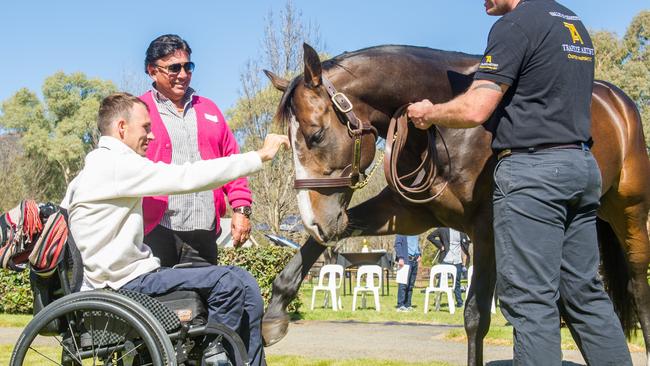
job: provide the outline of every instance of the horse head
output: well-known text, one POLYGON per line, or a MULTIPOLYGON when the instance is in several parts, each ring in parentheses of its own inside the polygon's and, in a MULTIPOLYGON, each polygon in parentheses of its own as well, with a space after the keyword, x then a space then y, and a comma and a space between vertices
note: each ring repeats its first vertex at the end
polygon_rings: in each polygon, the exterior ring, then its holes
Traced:
POLYGON ((363 173, 373 161, 375 153, 376 130, 369 124, 367 112, 362 103, 352 94, 345 94, 348 90, 346 73, 337 73, 336 77, 325 75, 323 65, 316 51, 308 45, 304 43, 304 73, 289 82, 268 71, 265 72, 275 87, 283 92, 278 112, 278 119, 288 122, 289 136, 292 146, 296 177, 295 186, 297 190, 299 208, 303 222, 310 235, 322 244, 326 244, 340 236, 348 226, 346 211, 355 187, 363 180, 363 173))

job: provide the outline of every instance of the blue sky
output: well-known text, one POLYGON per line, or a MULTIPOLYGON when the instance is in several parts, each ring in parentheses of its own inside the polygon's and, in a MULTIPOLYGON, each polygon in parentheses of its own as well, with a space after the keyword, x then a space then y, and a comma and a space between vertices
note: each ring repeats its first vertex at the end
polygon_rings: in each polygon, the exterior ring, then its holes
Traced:
MULTIPOLYGON (((124 1, 72 0, 46 1, 23 0, 5 2, 0 13, 0 34, 4 35, 2 55, 0 59, 0 101, 6 99, 22 87, 39 92, 45 78, 57 71, 72 72, 81 71, 89 76, 112 80, 118 85, 124 85, 124 79, 139 79, 143 74, 144 53, 149 42, 159 34, 178 33, 190 43, 197 66, 191 85, 201 94, 211 98, 224 110, 234 105, 239 93, 239 77, 247 60, 259 58, 266 17, 271 9, 276 14, 285 6, 285 0, 193 1, 124 1)), ((488 31, 496 18, 485 15, 482 1, 458 0, 448 1, 432 0, 376 1, 332 0, 326 1, 294 0, 294 7, 302 12, 303 21, 317 24, 328 53, 332 55, 380 44, 408 44, 480 54, 484 48, 488 31)), ((605 29, 623 35, 631 19, 642 10, 650 10, 650 0, 563 0, 562 3, 581 16, 588 28, 599 30, 605 29)))

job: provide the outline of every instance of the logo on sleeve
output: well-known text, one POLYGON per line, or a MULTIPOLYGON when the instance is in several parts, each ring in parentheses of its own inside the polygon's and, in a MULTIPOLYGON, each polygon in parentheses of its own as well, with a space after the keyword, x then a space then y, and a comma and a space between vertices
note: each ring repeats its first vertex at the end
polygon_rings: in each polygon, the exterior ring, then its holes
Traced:
POLYGON ((570 30, 572 41, 574 44, 578 42, 584 45, 582 38, 576 28, 574 24, 566 22, 563 22, 564 26, 570 30))
POLYGON ((567 53, 567 58, 573 60, 591 62, 593 61, 594 49, 589 47, 584 47, 584 42, 575 25, 575 24, 567 22, 563 22, 563 24, 568 30, 571 36, 572 44, 562 44, 563 51, 567 53))
POLYGON ((481 70, 489 70, 496 71, 498 68, 499 64, 495 63, 493 63, 491 55, 486 55, 483 60, 479 66, 480 71, 481 70))

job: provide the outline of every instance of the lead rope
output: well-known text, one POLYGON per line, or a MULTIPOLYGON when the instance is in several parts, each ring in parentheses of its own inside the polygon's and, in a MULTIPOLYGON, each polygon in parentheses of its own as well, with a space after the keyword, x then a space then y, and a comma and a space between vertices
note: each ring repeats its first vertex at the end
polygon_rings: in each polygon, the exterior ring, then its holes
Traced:
POLYGON ((386 141, 386 156, 384 162, 385 174, 388 185, 406 201, 418 204, 431 202, 442 194, 448 186, 448 181, 444 181, 441 188, 434 194, 421 198, 414 198, 413 195, 422 195, 430 192, 434 186, 437 175, 436 152, 435 144, 436 132, 440 136, 447 155, 448 167, 451 172, 451 160, 448 148, 444 138, 436 126, 427 130, 427 148, 418 167, 403 176, 398 176, 397 165, 401 154, 406 144, 408 136, 408 117, 406 111, 408 104, 399 108, 390 120, 386 141), (412 184, 406 184, 405 180, 413 179, 412 184))

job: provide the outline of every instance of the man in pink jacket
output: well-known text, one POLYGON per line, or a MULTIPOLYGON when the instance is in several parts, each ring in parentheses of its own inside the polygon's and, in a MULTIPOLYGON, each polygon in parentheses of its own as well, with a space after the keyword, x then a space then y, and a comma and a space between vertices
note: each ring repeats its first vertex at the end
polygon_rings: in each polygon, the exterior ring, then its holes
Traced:
MULTIPOLYGON (((148 106, 155 140, 150 143, 147 156, 151 161, 172 164, 181 164, 239 154, 237 143, 220 110, 211 100, 197 95, 189 85, 195 65, 190 59, 191 50, 187 42, 176 35, 162 35, 151 42, 146 52, 145 71, 153 80, 152 89, 140 97, 148 106)), ((252 200, 246 177, 242 177, 214 190, 187 194, 147 197, 143 201, 145 228, 145 243, 151 246, 154 255, 160 259, 162 266, 170 267, 183 262, 207 262, 214 265, 217 257, 216 240, 220 233, 220 217, 226 212, 225 195, 233 209, 231 230, 235 245, 243 244, 249 237, 251 228, 249 219, 252 200)))

